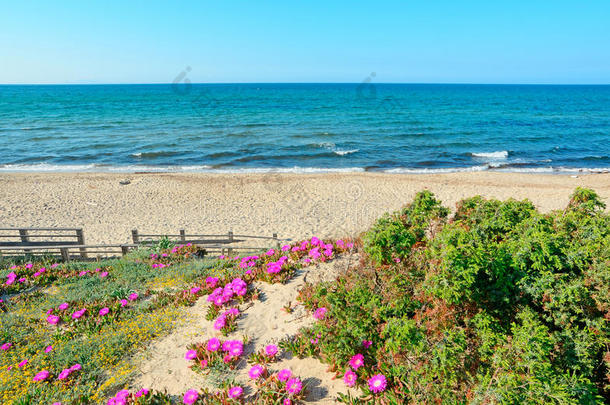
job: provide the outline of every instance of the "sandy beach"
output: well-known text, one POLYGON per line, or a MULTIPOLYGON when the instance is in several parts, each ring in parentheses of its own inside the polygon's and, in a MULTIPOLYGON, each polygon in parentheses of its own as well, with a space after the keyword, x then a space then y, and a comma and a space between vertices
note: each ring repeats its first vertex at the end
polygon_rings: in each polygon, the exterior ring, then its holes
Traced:
POLYGON ((145 233, 177 233, 180 228, 192 233, 224 233, 232 229, 235 233, 266 235, 277 233, 280 238, 295 239, 311 236, 332 237, 350 236, 366 230, 375 219, 388 210, 394 210, 409 202, 417 191, 429 188, 451 209, 462 198, 479 194, 486 197, 529 199, 543 212, 565 207, 571 193, 577 186, 593 188, 608 204, 610 200, 610 174, 597 174, 574 176, 487 172, 422 175, 409 175, 369 173, 273 174, 204 174, 44 173, 0 173, 0 226, 5 227, 84 227, 86 243, 122 243, 130 241, 132 228, 145 233))

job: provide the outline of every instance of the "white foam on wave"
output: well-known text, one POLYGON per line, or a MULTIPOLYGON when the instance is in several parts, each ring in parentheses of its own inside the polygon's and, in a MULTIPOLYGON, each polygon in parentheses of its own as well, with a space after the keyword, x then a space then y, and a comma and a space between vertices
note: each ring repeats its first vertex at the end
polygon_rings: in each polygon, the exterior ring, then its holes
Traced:
MULTIPOLYGON (((115 166, 95 164, 69 165, 59 165, 44 163, 37 164, 8 164, 0 165, 0 172, 101 172, 124 173, 144 172, 165 173, 216 173, 223 174, 246 173, 262 174, 271 173, 352 173, 365 171, 364 167, 347 167, 343 168, 323 167, 301 167, 297 166, 291 167, 249 168, 216 168, 206 165, 161 166, 143 165, 135 165, 115 166)), ((519 167, 501 167, 497 168, 487 164, 470 167, 436 168, 414 168, 402 167, 380 170, 384 173, 405 174, 428 174, 462 172, 476 172, 487 171, 502 172, 535 173, 570 174, 579 173, 583 174, 592 173, 610 173, 610 167, 602 168, 540 167, 533 168, 519 167)))
POLYGON ((482 171, 489 170, 489 168, 486 164, 481 166, 477 166, 460 168, 402 168, 397 168, 382 170, 386 173, 407 174, 431 174, 442 173, 465 172, 477 172, 482 171))
POLYGON ((340 156, 344 156, 350 154, 355 153, 359 151, 359 149, 353 149, 349 150, 334 150, 333 152, 338 155, 340 156))
POLYGON ((508 157, 509 153, 508 151, 497 151, 493 152, 483 152, 471 153, 471 156, 479 158, 494 159, 505 159, 508 157))

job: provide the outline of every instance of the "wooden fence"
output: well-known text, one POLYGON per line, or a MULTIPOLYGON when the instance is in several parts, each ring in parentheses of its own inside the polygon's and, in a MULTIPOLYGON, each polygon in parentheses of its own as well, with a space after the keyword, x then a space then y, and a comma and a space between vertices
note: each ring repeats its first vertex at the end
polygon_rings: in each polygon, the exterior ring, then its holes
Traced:
POLYGON ((271 236, 237 235, 230 231, 226 234, 187 234, 185 230, 180 230, 178 234, 143 234, 134 229, 132 233, 133 244, 108 244, 86 245, 82 228, 0 228, 0 257, 35 256, 51 256, 60 257, 63 261, 100 259, 104 257, 115 257, 127 254, 130 250, 158 243, 163 237, 175 244, 182 244, 191 243, 205 249, 206 254, 214 254, 231 256, 236 253, 258 252, 270 248, 279 248, 281 242, 275 233, 271 236))

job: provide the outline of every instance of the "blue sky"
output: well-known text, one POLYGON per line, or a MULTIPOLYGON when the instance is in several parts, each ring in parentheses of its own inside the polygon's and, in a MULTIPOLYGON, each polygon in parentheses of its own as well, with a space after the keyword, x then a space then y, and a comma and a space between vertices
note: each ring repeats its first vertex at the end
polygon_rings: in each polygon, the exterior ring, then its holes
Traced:
POLYGON ((192 67, 187 77, 193 82, 360 82, 373 71, 377 82, 436 83, 610 83, 610 1, 446 1, 263 1, 220 0, 208 1, 111 1, 21 1, 3 1, 0 5, 0 83, 169 83, 187 66, 192 67))

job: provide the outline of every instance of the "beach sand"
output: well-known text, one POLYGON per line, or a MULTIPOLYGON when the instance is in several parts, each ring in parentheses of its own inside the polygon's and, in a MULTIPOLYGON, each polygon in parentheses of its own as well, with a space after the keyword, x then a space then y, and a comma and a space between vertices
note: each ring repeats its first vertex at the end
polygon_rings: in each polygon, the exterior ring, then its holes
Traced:
POLYGON ((87 243, 130 243, 132 229, 136 228, 142 233, 177 234, 179 229, 186 229, 188 233, 225 233, 230 230, 236 233, 267 235, 277 233, 280 238, 297 239, 313 236, 324 237, 341 237, 355 235, 367 229, 373 221, 386 211, 397 209, 409 202, 418 191, 429 188, 452 210, 460 199, 479 194, 487 197, 529 199, 542 211, 564 208, 576 186, 593 188, 606 203, 610 203, 610 174, 595 174, 574 176, 487 172, 416 175, 369 173, 272 174, 187 174, 55 173, 0 173, 0 227, 83 227, 87 243), (130 184, 119 184, 126 179, 130 184))

